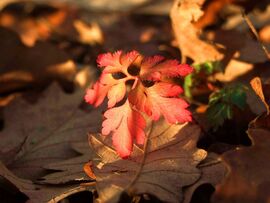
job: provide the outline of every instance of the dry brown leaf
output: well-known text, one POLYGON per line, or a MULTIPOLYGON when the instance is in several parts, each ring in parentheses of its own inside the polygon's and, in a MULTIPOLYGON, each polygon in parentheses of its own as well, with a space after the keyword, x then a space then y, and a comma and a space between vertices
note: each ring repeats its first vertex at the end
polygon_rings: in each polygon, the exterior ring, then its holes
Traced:
POLYGON ((221 60, 224 56, 212 45, 204 41, 199 38, 199 30, 195 27, 194 22, 198 21, 198 20, 203 14, 201 7, 205 0, 176 0, 173 6, 170 14, 172 22, 173 29, 178 43, 179 48, 183 57, 189 57, 193 59, 197 63, 202 63, 206 61, 214 61, 221 60))
POLYGON ((232 59, 228 64, 226 67, 224 72, 220 72, 215 74, 215 78, 220 81, 225 82, 230 82, 246 74, 254 69, 254 65, 250 63, 245 62, 234 59, 232 59))
POLYGON ((122 159, 118 157, 116 151, 109 145, 104 142, 106 141, 101 140, 100 135, 93 134, 89 137, 91 146, 101 158, 101 161, 93 161, 92 170, 96 176, 97 188, 99 195, 99 201, 104 202, 117 202, 124 191, 130 195, 149 194, 154 195, 161 200, 165 202, 178 202, 183 199, 182 188, 195 182, 201 177, 201 171, 196 167, 198 163, 206 157, 206 151, 196 148, 196 145, 200 131, 199 127, 195 124, 169 125, 163 120, 160 121, 155 123, 148 133, 149 139, 145 147, 145 151, 137 146, 134 146, 134 150, 130 158, 126 159, 122 159))
POLYGON ((79 142, 87 142, 87 132, 98 132, 100 127, 101 115, 100 110, 93 111, 89 114, 79 109, 78 107, 82 100, 83 91, 77 91, 73 94, 66 94, 54 83, 40 98, 37 104, 30 104, 22 99, 16 100, 9 105, 4 110, 5 126, 3 131, 0 132, 0 158, 14 174, 20 177, 34 180, 42 176, 46 175, 46 171, 43 167, 49 164, 62 161, 71 158, 76 157, 77 153, 71 148, 71 144, 79 142))
POLYGON ((77 184, 71 185, 67 185, 59 187, 50 186, 34 184, 33 182, 28 180, 19 178, 16 176, 11 172, 0 162, 0 175, 1 177, 6 179, 7 180, 12 184, 21 192, 28 196, 29 200, 26 202, 31 203, 43 203, 47 202, 50 203, 54 203, 58 202, 68 196, 78 192, 85 191, 92 191, 95 189, 94 186, 95 185, 81 186, 77 184))
POLYGON ((234 2, 236 0, 220 0, 218 1, 211 1, 207 4, 205 8, 205 12, 203 16, 195 23, 195 26, 200 29, 201 29, 212 24, 216 22, 218 18, 218 15, 222 9, 223 8, 229 4, 234 2))
POLYGON ((216 191, 213 197, 213 202, 218 203, 229 203, 233 202, 240 203, 244 202, 249 203, 269 203, 270 201, 269 186, 270 188, 270 155, 269 157, 270 149, 270 119, 269 114, 266 118, 263 114, 262 116, 256 119, 251 123, 249 128, 248 133, 252 141, 252 147, 243 147, 236 150, 227 152, 222 156, 224 160, 229 167, 230 172, 224 182, 216 188, 216 191))
POLYGON ((24 46, 21 42, 17 35, 13 32, 9 30, 4 28, 0 28, 0 52, 6 54, 1 54, 0 59, 0 93, 7 93, 26 88, 33 87, 37 85, 43 85, 48 83, 53 80, 60 81, 61 85, 68 88, 73 84, 73 80, 76 74, 77 68, 74 63, 70 60, 68 55, 63 51, 62 51, 51 44, 46 42, 39 42, 33 47, 29 48, 24 46))
POLYGON ((75 20, 73 24, 74 24, 74 26, 78 32, 79 34, 79 39, 82 43, 91 44, 89 45, 97 44, 101 44, 104 42, 103 35, 103 34, 98 24, 96 23, 92 23, 90 26, 83 22, 84 21, 79 20, 75 20))
POLYGON ((194 184, 185 188, 184 193, 184 199, 183 203, 189 203, 195 190, 200 186, 204 184, 210 184, 214 186, 215 187, 216 185, 221 183, 221 182, 225 177, 227 173, 227 168, 217 155, 213 153, 209 153, 207 157, 202 163, 198 165, 198 168, 202 170, 202 174, 200 179, 194 184))
POLYGON ((263 90, 263 87, 261 79, 258 77, 256 77, 252 79, 250 83, 252 88, 253 88, 254 91, 259 97, 264 104, 266 109, 267 109, 267 114, 269 114, 269 106, 266 101, 265 98, 263 90))
POLYGON ((52 184, 63 184, 72 182, 77 181, 79 182, 84 181, 89 181, 89 177, 84 173, 83 167, 88 161, 93 159, 94 152, 89 148, 89 144, 88 143, 84 141, 85 142, 80 142, 72 144, 72 149, 73 149, 81 155, 74 158, 73 158, 59 162, 53 163, 46 166, 44 166, 44 168, 58 171, 47 175, 41 178, 39 182, 39 183, 52 184))

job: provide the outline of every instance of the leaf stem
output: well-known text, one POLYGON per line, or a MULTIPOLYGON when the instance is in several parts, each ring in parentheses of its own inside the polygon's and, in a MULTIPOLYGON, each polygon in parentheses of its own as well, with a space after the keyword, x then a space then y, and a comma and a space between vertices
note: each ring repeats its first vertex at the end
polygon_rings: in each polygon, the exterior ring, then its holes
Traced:
POLYGON ((142 160, 140 164, 140 167, 131 183, 128 185, 126 190, 130 196, 132 194, 132 190, 130 189, 135 183, 139 177, 143 168, 146 158, 148 145, 149 144, 148 140, 149 142, 149 135, 151 135, 153 127, 153 120, 150 125, 151 125, 150 128, 149 133, 146 134, 145 142, 144 144, 143 151, 143 155, 142 160))

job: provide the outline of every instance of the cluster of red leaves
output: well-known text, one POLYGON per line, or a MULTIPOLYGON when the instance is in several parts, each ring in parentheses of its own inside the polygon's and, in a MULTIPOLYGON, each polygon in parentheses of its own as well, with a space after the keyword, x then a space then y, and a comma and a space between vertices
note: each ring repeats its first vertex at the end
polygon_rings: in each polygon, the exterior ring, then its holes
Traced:
POLYGON ((182 99, 178 95, 184 91, 181 87, 171 82, 168 78, 185 76, 193 71, 192 67, 185 64, 179 64, 177 60, 165 60, 163 56, 144 57, 134 50, 125 54, 121 50, 112 54, 108 53, 99 55, 97 62, 99 67, 103 68, 102 74, 97 82, 91 88, 87 90, 85 97, 86 102, 97 107, 103 102, 107 95, 108 101, 108 110, 104 113, 105 119, 102 125, 102 134, 105 135, 112 133, 113 144, 121 157, 128 157, 132 151, 133 139, 138 144, 143 144, 145 139, 144 129, 146 125, 145 119, 143 118, 142 113, 146 113, 151 119, 155 121, 159 119, 162 114, 169 123, 182 123, 192 121, 191 113, 186 109, 189 105, 182 99))

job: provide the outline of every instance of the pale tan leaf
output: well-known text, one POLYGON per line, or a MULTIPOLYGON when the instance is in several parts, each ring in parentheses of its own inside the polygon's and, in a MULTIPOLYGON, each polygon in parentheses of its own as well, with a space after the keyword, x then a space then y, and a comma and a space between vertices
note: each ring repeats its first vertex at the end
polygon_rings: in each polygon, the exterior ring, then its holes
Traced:
POLYGON ((265 98, 263 90, 263 87, 261 79, 258 77, 256 77, 252 79, 250 83, 251 85, 251 86, 256 94, 260 98, 264 105, 267 110, 267 114, 269 114, 269 106, 266 101, 265 98))
POLYGON ((199 38, 199 30, 195 27, 194 22, 198 21, 198 20, 203 14, 201 7, 205 0, 175 0, 174 4, 171 10, 170 17, 171 15, 172 24, 176 39, 178 43, 179 48, 183 57, 189 57, 195 61, 195 63, 202 63, 206 61, 214 61, 221 60, 224 56, 212 45, 204 41, 199 38))
POLYGON ((93 161, 92 170, 96 177, 98 194, 100 202, 117 202, 122 193, 126 192, 130 195, 137 195, 146 193, 154 195, 164 202, 178 202, 183 199, 183 195, 181 191, 182 187, 192 184, 198 180, 201 174, 200 170, 196 167, 198 163, 206 157, 206 151, 196 148, 196 144, 200 133, 200 128, 196 125, 192 124, 174 125, 169 125, 163 120, 153 124, 153 128, 148 130, 148 135, 149 139, 145 147, 145 151, 137 146, 134 146, 134 150, 131 156, 127 159, 122 159, 118 157, 116 151, 101 138, 100 135, 93 134, 89 137, 91 146, 101 158, 101 161, 93 161))

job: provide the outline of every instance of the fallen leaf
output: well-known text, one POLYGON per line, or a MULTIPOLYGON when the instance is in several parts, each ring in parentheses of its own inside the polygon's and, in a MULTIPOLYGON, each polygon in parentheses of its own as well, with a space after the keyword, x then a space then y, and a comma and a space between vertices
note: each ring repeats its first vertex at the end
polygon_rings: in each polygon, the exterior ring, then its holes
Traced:
POLYGON ((246 74, 254 69, 254 65, 250 63, 245 62, 238 60, 232 59, 228 64, 225 69, 225 72, 220 72, 216 74, 215 73, 215 78, 220 81, 225 82, 230 82, 241 76, 242 76, 246 74))
POLYGON ((149 194, 154 195, 164 202, 178 202, 183 199, 183 195, 181 189, 185 186, 192 184, 198 180, 201 175, 201 171, 196 167, 198 163, 206 157, 206 151, 196 148, 196 145, 200 131, 199 127, 195 124, 169 125, 162 119, 152 125, 148 133, 149 139, 145 145, 144 150, 135 145, 133 153, 128 159, 122 159, 118 157, 116 152, 107 141, 100 138, 101 135, 93 134, 89 137, 91 147, 93 148, 100 157, 101 161, 93 160, 93 164, 91 168, 96 177, 98 194, 100 202, 117 202, 124 191, 130 195, 149 194))
MULTIPOLYGON (((253 88, 254 91, 259 97, 263 103, 267 111, 267 114, 269 114, 269 105, 268 105, 266 100, 265 99, 263 88, 262 82, 260 78, 258 77, 256 77, 252 79, 250 83, 252 88, 253 88)), ((266 91, 266 88, 265 89, 266 91)), ((270 97, 270 94, 269 95, 270 97)))
POLYGON ((42 87, 50 82, 54 80, 58 81, 63 87, 68 88, 73 85, 73 80, 77 72, 77 68, 73 61, 71 61, 68 55, 48 42, 38 42, 35 46, 30 48, 23 45, 17 35, 12 31, 5 28, 0 28, 0 52, 3 53, 0 58, 0 93, 4 94, 32 87, 42 87))
POLYGON ((12 184, 21 192, 25 194, 29 198, 28 203, 38 203, 36 202, 44 203, 42 202, 54 203, 58 202, 68 196, 78 192, 85 191, 94 191, 94 184, 85 186, 82 186, 78 184, 68 185, 63 186, 59 187, 55 186, 49 186, 36 184, 29 180, 19 178, 16 176, 11 172, 0 162, 0 175, 1 177, 6 179, 12 184))
POLYGON ((217 1, 210 1, 205 7, 204 12, 205 12, 203 16, 196 22, 195 21, 195 26, 199 29, 201 29, 205 27, 215 23, 218 19, 219 16, 218 15, 222 9, 223 8, 227 6, 229 4, 235 2, 235 0, 221 0, 217 1))
POLYGON ((220 60, 224 57, 213 45, 204 41, 199 38, 199 30, 195 27, 194 22, 198 21, 198 20, 203 14, 201 7, 205 0, 195 0, 191 1, 187 0, 176 0, 172 8, 170 13, 172 24, 176 39, 178 43, 179 48, 181 51, 182 57, 189 57, 195 61, 195 63, 202 63, 206 61, 215 61, 220 60))
POLYGON ((225 177, 227 173, 227 168, 223 162, 221 161, 217 155, 213 153, 209 153, 207 157, 203 162, 198 165, 198 168, 201 169, 202 173, 201 177, 197 182, 190 186, 184 189, 184 199, 183 203, 189 203, 195 190, 200 186, 204 184, 210 184, 215 187, 216 185, 221 183, 221 182, 225 177))
POLYGON ((84 163, 85 165, 88 161, 93 159, 95 154, 94 153, 89 146, 88 142, 82 141, 84 142, 80 142, 72 144, 72 149, 79 153, 80 155, 74 158, 69 159, 62 161, 53 163, 43 167, 50 170, 55 170, 56 172, 47 175, 39 179, 39 183, 46 184, 62 184, 71 183, 75 181, 83 182, 85 181, 89 181, 89 177, 86 174, 83 169, 84 163))
POLYGON ((250 123, 250 126, 248 130, 248 133, 252 141, 252 147, 240 147, 235 150, 227 152, 222 156, 223 159, 228 166, 230 172, 227 177, 223 182, 223 183, 217 186, 213 198, 213 202, 220 203, 242 202, 253 203, 268 203, 270 200, 269 188, 270 184, 270 160, 269 156, 270 150, 270 119, 269 115, 266 117, 263 115, 250 123))
POLYGON ((81 42, 92 45, 95 44, 102 44, 104 41, 102 32, 98 24, 96 23, 92 23, 90 26, 85 23, 84 22, 79 20, 75 20, 74 22, 74 26, 79 33, 79 38, 81 42))
POLYGON ((101 123, 101 114, 100 110, 93 110, 90 114, 83 111, 78 108, 81 102, 84 92, 82 91, 77 91, 73 94, 65 94, 55 83, 40 97, 37 104, 30 104, 22 99, 18 99, 13 102, 4 109, 5 127, 0 133, 0 158, 11 171, 19 177, 34 180, 48 174, 44 167, 49 164, 62 161, 71 158, 76 157, 78 154, 71 148, 71 144, 82 142, 87 142, 87 132, 99 132, 101 123))

